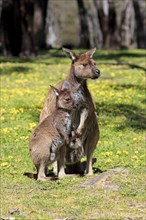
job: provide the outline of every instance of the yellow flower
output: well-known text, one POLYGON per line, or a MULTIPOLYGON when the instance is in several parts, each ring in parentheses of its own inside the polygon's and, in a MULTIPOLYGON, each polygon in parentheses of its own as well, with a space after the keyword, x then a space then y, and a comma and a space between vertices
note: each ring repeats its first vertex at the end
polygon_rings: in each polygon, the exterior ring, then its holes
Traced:
POLYGON ((3 131, 1 132, 5 134, 9 133, 9 129, 8 128, 4 128, 0 131, 3 131))
POLYGON ((128 155, 128 151, 124 150, 123 151, 124 154, 128 155))
POLYGON ((117 151, 117 155, 121 155, 123 153, 121 151, 117 151))
POLYGON ((19 112, 23 113, 25 111, 23 110, 25 109, 21 108, 20 107, 19 112))
POLYGON ((113 152, 109 151, 111 152, 105 152, 105 156, 112 156, 113 154, 113 152))
POLYGON ((104 163, 110 163, 114 162, 110 159, 108 159, 104 161, 106 162, 104 163))
POLYGON ((1 112, 2 114, 6 112, 7 111, 3 108, 1 108, 1 112))
POLYGON ((19 110, 14 108, 13 107, 10 111, 10 114, 17 115, 15 114, 19 113, 19 110))
POLYGON ((31 130, 37 125, 35 124, 37 123, 33 122, 29 124, 29 129, 31 130))
POLYGON ((13 159, 13 156, 8 156, 9 161, 10 160, 13 159))
POLYGON ((138 138, 136 136, 134 139, 133 137, 133 141, 138 141, 138 138))
POLYGON ((138 160, 138 157, 136 155, 132 157, 132 159, 137 160, 138 160))
POLYGON ((5 119, 2 115, 0 118, 1 122, 2 121, 5 119))
POLYGON ((9 167, 11 165, 7 162, 4 162, 0 164, 1 167, 9 167))
POLYGON ((18 125, 15 127, 14 126, 14 130, 17 130, 22 126, 18 125))
POLYGON ((15 142, 19 142, 19 139, 16 139, 15 142))

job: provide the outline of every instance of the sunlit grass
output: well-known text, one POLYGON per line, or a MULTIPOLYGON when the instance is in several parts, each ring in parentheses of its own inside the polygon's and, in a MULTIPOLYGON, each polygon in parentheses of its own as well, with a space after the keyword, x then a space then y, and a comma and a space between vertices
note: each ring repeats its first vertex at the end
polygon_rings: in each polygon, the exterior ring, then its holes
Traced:
POLYGON ((136 204, 143 204, 144 200, 144 188, 145 146, 146 135, 145 132, 146 124, 145 105, 146 101, 145 92, 145 56, 143 50, 125 51, 97 51, 95 57, 96 63, 102 73, 100 78, 97 81, 89 80, 88 85, 96 104, 97 110, 98 120, 100 128, 100 139, 94 154, 98 161, 94 165, 94 170, 99 170, 103 171, 118 167, 126 167, 130 172, 129 176, 118 175, 111 180, 121 185, 119 192, 108 192, 102 189, 86 189, 78 191, 75 187, 88 177, 67 179, 67 178, 54 182, 42 183, 29 179, 22 174, 25 172, 33 172, 33 164, 30 158, 28 150, 28 141, 33 128, 38 124, 40 112, 42 108, 49 89, 49 84, 54 85, 60 80, 65 78, 69 70, 70 64, 70 60, 63 56, 63 52, 59 51, 59 57, 56 51, 51 50, 48 54, 44 54, 32 59, 6 58, 1 58, 0 70, 1 76, 1 110, 0 114, 1 126, 1 158, 0 163, 2 176, 1 181, 2 195, 1 212, 3 216, 9 215, 8 213, 11 208, 18 207, 22 213, 17 213, 13 215, 18 219, 40 219, 44 220, 69 217, 73 219, 122 219, 130 217, 142 217, 139 219, 144 219, 143 209, 136 204), (136 210, 128 208, 131 201, 136 205, 136 210))

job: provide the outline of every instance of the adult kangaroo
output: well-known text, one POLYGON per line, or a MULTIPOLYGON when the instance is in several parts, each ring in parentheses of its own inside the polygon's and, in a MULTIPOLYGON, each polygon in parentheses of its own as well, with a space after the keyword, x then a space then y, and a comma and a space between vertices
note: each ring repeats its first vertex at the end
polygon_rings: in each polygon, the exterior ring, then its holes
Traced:
MULTIPOLYGON (((85 154, 87 158, 85 174, 93 175, 92 164, 92 156, 99 138, 99 129, 96 116, 95 107, 92 97, 88 89, 87 84, 87 79, 97 79, 100 75, 100 70, 96 66, 96 64, 92 57, 96 50, 96 48, 90 50, 80 55, 77 55, 69 49, 63 48, 63 50, 66 54, 72 61, 70 71, 66 79, 70 84, 71 90, 75 95, 75 99, 79 106, 75 111, 73 122, 73 126, 82 141, 83 149, 82 153, 76 151, 72 148, 67 148, 71 150, 66 153, 66 164, 75 164, 80 161, 80 160, 85 154), (78 154, 71 158, 72 153, 78 154)), ((40 116, 40 121, 42 121, 56 109, 56 98, 52 90, 50 90, 41 113, 40 116)), ((64 81, 64 80, 56 84, 56 88, 60 90, 64 81)))

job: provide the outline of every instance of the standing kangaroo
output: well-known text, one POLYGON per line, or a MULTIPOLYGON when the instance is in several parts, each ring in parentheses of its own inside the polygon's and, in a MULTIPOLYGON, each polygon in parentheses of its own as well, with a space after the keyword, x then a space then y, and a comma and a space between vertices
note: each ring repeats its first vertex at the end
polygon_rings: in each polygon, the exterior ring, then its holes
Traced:
POLYGON ((30 154, 35 165, 37 169, 37 179, 39 180, 43 180, 43 181, 47 180, 46 173, 48 164, 50 164, 57 160, 57 166, 58 170, 57 173, 59 178, 64 176, 65 174, 64 169, 64 165, 66 149, 66 145, 69 144, 69 136, 71 132, 72 117, 72 113, 76 106, 73 98, 69 89, 70 84, 66 81, 63 83, 60 91, 54 87, 52 87, 52 89, 56 97, 56 102, 55 111, 44 119, 35 129, 31 136, 29 146, 30 154))
MULTIPOLYGON (((77 134, 80 138, 83 146, 83 150, 80 150, 81 148, 71 146, 67 148, 68 150, 66 153, 66 164, 75 164, 80 161, 80 160, 85 154, 87 158, 86 168, 85 173, 91 175, 93 174, 92 165, 92 156, 97 143, 99 138, 99 129, 96 116, 95 110, 95 106, 90 93, 87 86, 87 79, 97 79, 100 75, 100 71, 97 69, 96 64, 92 57, 96 50, 96 48, 89 50, 89 51, 78 56, 70 50, 63 48, 63 49, 66 54, 72 61, 71 68, 66 80, 70 83, 71 89, 74 95, 74 98, 79 105, 77 109, 75 110, 72 125, 77 134), (73 149, 76 148, 76 150, 73 149)), ((51 89, 45 102, 44 107, 40 115, 40 121, 42 121, 56 109, 56 98, 51 89)), ((60 89, 64 81, 62 81, 57 84, 57 88, 60 89)))

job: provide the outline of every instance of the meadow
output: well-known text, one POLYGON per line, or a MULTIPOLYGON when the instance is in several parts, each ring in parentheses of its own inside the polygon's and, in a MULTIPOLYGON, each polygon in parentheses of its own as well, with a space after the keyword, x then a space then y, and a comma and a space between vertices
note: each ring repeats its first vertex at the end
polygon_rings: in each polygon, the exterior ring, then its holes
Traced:
POLYGON ((22 220, 81 220, 79 219, 94 220, 102 219, 111 220, 129 219, 136 220, 142 220, 146 219, 145 198, 145 178, 146 180, 145 167, 146 153, 145 148, 146 132, 145 134, 146 124, 145 103, 146 105, 145 86, 146 67, 144 50, 102 51, 97 51, 94 57, 98 67, 101 71, 101 77, 96 80, 88 80, 88 86, 91 92, 97 108, 97 119, 99 123, 100 131, 100 139, 93 156, 98 159, 93 166, 95 176, 114 168, 124 168, 128 171, 111 174, 105 182, 113 185, 117 185, 119 189, 102 187, 103 184, 93 187, 79 188, 80 184, 93 177, 85 176, 68 177, 55 181, 41 182, 29 178, 23 175, 26 172, 36 172, 28 151, 28 143, 31 132, 38 123, 39 119, 39 115, 42 108, 49 89, 49 84, 54 85, 60 80, 65 78, 68 73, 70 66, 70 60, 65 56, 61 50, 51 50, 41 54, 34 58, 11 58, 0 57, 1 95, 1 110, 0 114, 1 132, 1 157, 0 161, 1 175, 1 219, 22 220))

